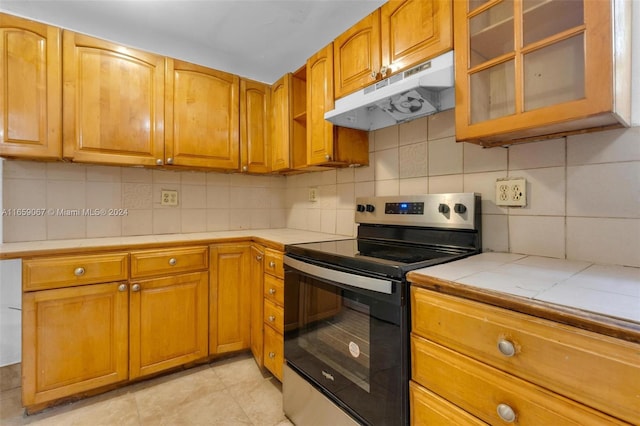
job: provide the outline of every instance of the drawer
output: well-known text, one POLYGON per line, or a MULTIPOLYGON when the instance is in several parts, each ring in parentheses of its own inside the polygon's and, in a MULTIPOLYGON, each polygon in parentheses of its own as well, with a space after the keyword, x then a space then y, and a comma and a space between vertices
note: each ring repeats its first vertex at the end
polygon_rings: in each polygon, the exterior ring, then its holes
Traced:
POLYGON ((502 411, 505 417, 511 414, 516 418, 511 420, 520 426, 533 425, 576 425, 607 425, 623 423, 600 412, 582 405, 530 383, 417 336, 411 335, 411 363, 412 379, 426 388, 476 417, 490 424, 503 424, 508 421, 500 417, 498 410, 502 411))
POLYGON ((264 294, 265 298, 280 306, 284 306, 284 283, 283 279, 277 278, 271 275, 265 274, 264 277, 264 294))
POLYGON ((264 323, 275 329, 278 333, 282 334, 284 331, 284 312, 283 308, 275 304, 269 300, 265 299, 264 302, 264 313, 263 317, 264 323))
POLYGON ((42 290, 97 283, 104 283, 128 280, 129 258, 128 253, 124 252, 113 253, 53 257, 24 259, 22 263, 22 279, 24 291, 42 290))
POLYGON ((135 251, 131 252, 131 277, 136 278, 175 273, 202 270, 208 268, 208 248, 205 246, 199 246, 176 249, 146 250, 135 251))
POLYGON ((279 278, 284 278, 284 271, 283 258, 284 256, 282 252, 266 248, 264 254, 264 271, 268 274, 272 275, 279 278))
POLYGON ((640 390, 640 345, 523 314, 418 288, 411 287, 412 331, 435 342, 575 400, 630 422, 636 422, 640 417, 640 405, 638 401, 640 390), (510 357, 508 352, 512 347, 514 353, 510 357), (607 398, 601 397, 605 388, 607 398), (501 352, 499 343, 507 356, 501 352))
POLYGON ((486 426, 487 424, 454 405, 445 400, 412 381, 411 380, 409 389, 410 397, 410 424, 415 426, 422 425, 431 425, 486 426))
POLYGON ((282 334, 278 333, 270 327, 264 327, 264 366, 273 373, 275 377, 282 381, 282 374, 284 359, 283 353, 284 347, 282 334))

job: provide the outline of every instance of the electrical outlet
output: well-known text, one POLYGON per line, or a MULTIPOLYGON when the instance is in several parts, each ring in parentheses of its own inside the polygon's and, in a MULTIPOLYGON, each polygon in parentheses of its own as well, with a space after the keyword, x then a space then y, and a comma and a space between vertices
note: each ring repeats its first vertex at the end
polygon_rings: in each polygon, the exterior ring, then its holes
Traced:
POLYGON ((496 205, 501 206, 522 207, 526 206, 526 180, 522 178, 509 178, 507 179, 500 179, 496 181, 496 205))
POLYGON ((317 202, 318 200, 318 189, 316 188, 309 188, 308 198, 310 202, 317 202))
POLYGON ((170 206, 177 206, 178 204, 178 191, 176 190, 161 190, 161 205, 170 206))

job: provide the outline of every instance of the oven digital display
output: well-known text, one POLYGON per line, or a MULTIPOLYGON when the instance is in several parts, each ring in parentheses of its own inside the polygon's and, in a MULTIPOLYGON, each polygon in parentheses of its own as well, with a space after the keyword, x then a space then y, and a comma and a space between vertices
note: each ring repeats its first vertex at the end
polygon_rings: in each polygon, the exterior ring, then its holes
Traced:
POLYGON ((424 215, 424 202, 400 202, 398 203, 385 203, 385 214, 399 214, 420 215, 424 215))

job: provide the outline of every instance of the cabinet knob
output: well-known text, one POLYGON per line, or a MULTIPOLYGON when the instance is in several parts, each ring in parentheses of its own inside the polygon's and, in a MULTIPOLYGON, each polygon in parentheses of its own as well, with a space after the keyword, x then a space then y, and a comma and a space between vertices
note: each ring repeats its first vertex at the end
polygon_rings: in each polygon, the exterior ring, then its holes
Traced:
POLYGON ((328 154, 325 155, 325 160, 327 161, 331 160, 331 156, 328 154))
POLYGON ((125 284, 120 284, 118 287, 118 291, 121 292, 123 292, 127 290, 127 285, 125 284))
POLYGON ((268 319, 270 322, 274 322, 275 321, 275 317, 274 315, 270 315, 268 318, 268 319))
POLYGON ((505 404, 500 403, 497 407, 497 412, 499 417, 504 421, 508 423, 512 423, 514 422, 516 418, 516 414, 512 407, 506 404, 505 404))
POLYGON ((168 262, 170 264, 168 265, 175 266, 177 263, 177 259, 175 258, 170 258, 168 262))
POLYGON ((275 357, 275 353, 273 352, 269 352, 269 358, 274 359, 275 357))
POLYGON ((274 288, 270 288, 268 291, 270 295, 275 295, 276 291, 274 288))
POLYGON ((257 255, 256 258, 257 261, 261 261, 263 258, 263 256, 261 255, 257 255))
POLYGON ((160 166, 163 165, 163 160, 161 159, 157 159, 156 161, 156 165, 160 166))
POLYGON ((385 65, 386 66, 382 66, 380 70, 380 73, 382 77, 386 76, 389 70, 389 67, 385 65))
POLYGON ((375 80, 377 78, 377 74, 378 74, 376 71, 372 71, 370 75, 371 79, 375 80))
POLYGON ((276 264, 274 261, 270 261, 269 265, 271 268, 275 268, 276 264))
POLYGON ((246 165, 245 165, 242 167, 242 171, 245 172, 249 171, 248 170, 248 166, 246 165))
POLYGON ((76 267, 74 271, 74 275, 78 277, 83 276, 85 273, 85 268, 81 267, 76 267))
POLYGON ((131 289, 132 289, 133 292, 137 292, 140 291, 141 287, 139 284, 134 284, 131 289))
POLYGON ((166 163, 170 165, 173 164, 173 159, 174 158, 170 157, 166 159, 166 163))
POLYGON ((503 356, 509 357, 514 356, 516 352, 515 346, 511 341, 504 339, 500 339, 498 342, 498 349, 503 356))

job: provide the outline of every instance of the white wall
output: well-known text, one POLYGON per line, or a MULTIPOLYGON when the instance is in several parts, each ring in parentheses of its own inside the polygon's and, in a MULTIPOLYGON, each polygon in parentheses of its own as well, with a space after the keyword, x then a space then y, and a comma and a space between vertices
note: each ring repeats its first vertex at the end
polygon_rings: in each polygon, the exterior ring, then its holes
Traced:
POLYGON ((636 0, 632 2, 632 69, 632 126, 640 126, 640 1, 636 0))

